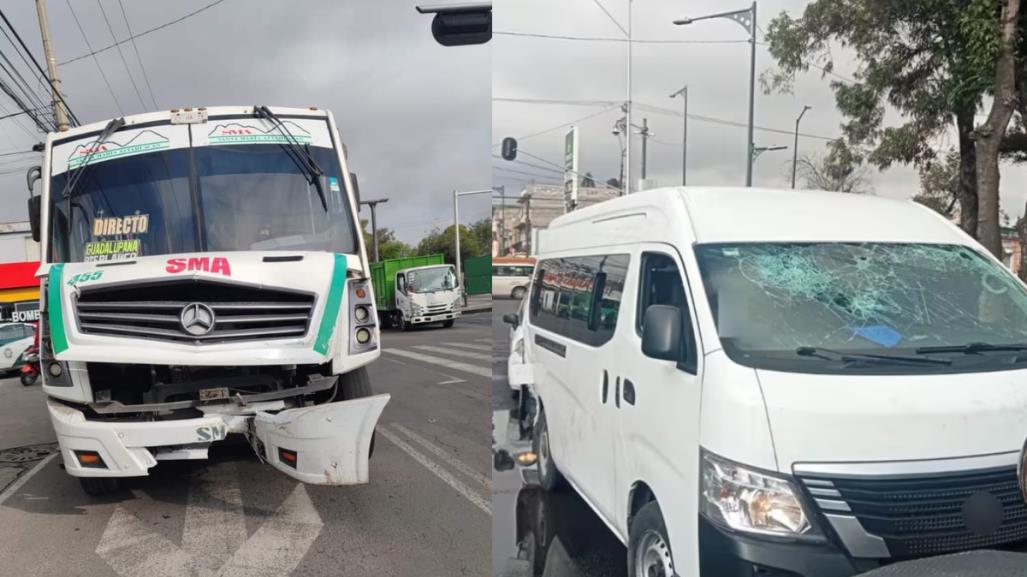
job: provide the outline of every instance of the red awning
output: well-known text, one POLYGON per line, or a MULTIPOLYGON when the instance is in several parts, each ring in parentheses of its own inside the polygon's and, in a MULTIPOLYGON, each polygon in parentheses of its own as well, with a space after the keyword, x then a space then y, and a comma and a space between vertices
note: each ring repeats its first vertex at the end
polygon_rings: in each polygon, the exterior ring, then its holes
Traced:
POLYGON ((38 261, 34 262, 24 262, 0 263, 0 290, 8 289, 38 287, 40 281, 34 276, 40 265, 38 261))

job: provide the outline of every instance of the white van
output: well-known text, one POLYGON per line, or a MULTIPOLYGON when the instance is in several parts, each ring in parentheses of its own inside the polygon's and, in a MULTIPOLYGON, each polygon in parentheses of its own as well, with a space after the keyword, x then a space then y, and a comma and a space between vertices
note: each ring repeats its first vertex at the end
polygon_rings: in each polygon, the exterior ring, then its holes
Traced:
POLYGON ((492 297, 509 298, 521 300, 527 292, 527 288, 530 283, 534 264, 534 259, 526 257, 494 257, 492 264, 492 297))
POLYGON ((675 188, 641 192, 564 215, 550 225, 545 250, 538 258, 524 325, 526 352, 540 406, 534 432, 541 483, 552 490, 565 478, 627 546, 630 575, 729 576, 848 576, 899 560, 979 548, 1027 543, 1027 509, 1017 487, 1017 460, 1027 434, 1027 289, 978 244, 940 216, 912 202, 846 194, 749 189, 675 188))

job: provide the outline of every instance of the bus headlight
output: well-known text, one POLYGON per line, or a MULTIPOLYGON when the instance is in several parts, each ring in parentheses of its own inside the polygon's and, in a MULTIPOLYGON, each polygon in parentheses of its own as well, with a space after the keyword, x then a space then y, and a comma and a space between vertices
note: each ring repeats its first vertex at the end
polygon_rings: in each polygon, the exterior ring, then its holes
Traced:
POLYGON ((362 345, 366 345, 371 339, 371 335, 370 331, 366 328, 359 328, 356 332, 355 338, 356 338, 358 344, 362 345))
POLYGON ((377 348, 376 335, 377 331, 376 314, 370 288, 366 279, 355 279, 350 281, 350 300, 351 304, 350 323, 350 339, 349 350, 351 354, 368 352, 377 348))
POLYGON ((704 451, 701 456, 700 503, 701 511, 710 519, 731 529, 753 533, 784 536, 794 536, 810 534, 812 526, 793 485, 787 480, 752 470, 704 451))
POLYGON ((363 306, 357 306, 354 310, 354 317, 357 321, 362 323, 367 321, 370 315, 367 307, 363 306))

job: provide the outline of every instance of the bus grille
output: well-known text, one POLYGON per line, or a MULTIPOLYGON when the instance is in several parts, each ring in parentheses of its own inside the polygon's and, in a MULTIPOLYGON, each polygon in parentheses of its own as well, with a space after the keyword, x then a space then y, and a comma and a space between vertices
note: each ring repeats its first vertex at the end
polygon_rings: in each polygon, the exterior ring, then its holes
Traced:
POLYGON ((83 334, 127 337, 204 345, 231 342, 304 337, 310 327, 315 301, 313 294, 280 289, 256 287, 205 280, 178 280, 82 289, 74 305, 79 329, 83 334))

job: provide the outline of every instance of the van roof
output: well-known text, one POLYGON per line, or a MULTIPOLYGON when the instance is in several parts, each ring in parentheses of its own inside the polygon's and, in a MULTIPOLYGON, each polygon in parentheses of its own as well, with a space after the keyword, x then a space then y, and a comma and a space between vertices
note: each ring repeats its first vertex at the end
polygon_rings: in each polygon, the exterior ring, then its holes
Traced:
POLYGON ((572 248, 570 229, 586 223, 610 229, 587 235, 596 239, 601 237, 626 241, 666 239, 680 231, 681 220, 690 220, 698 243, 747 242, 908 242, 969 244, 973 241, 957 227, 929 209, 917 203, 862 194, 735 187, 673 187, 645 191, 607 201, 559 217, 552 222, 547 238, 555 242, 552 251, 572 248))

